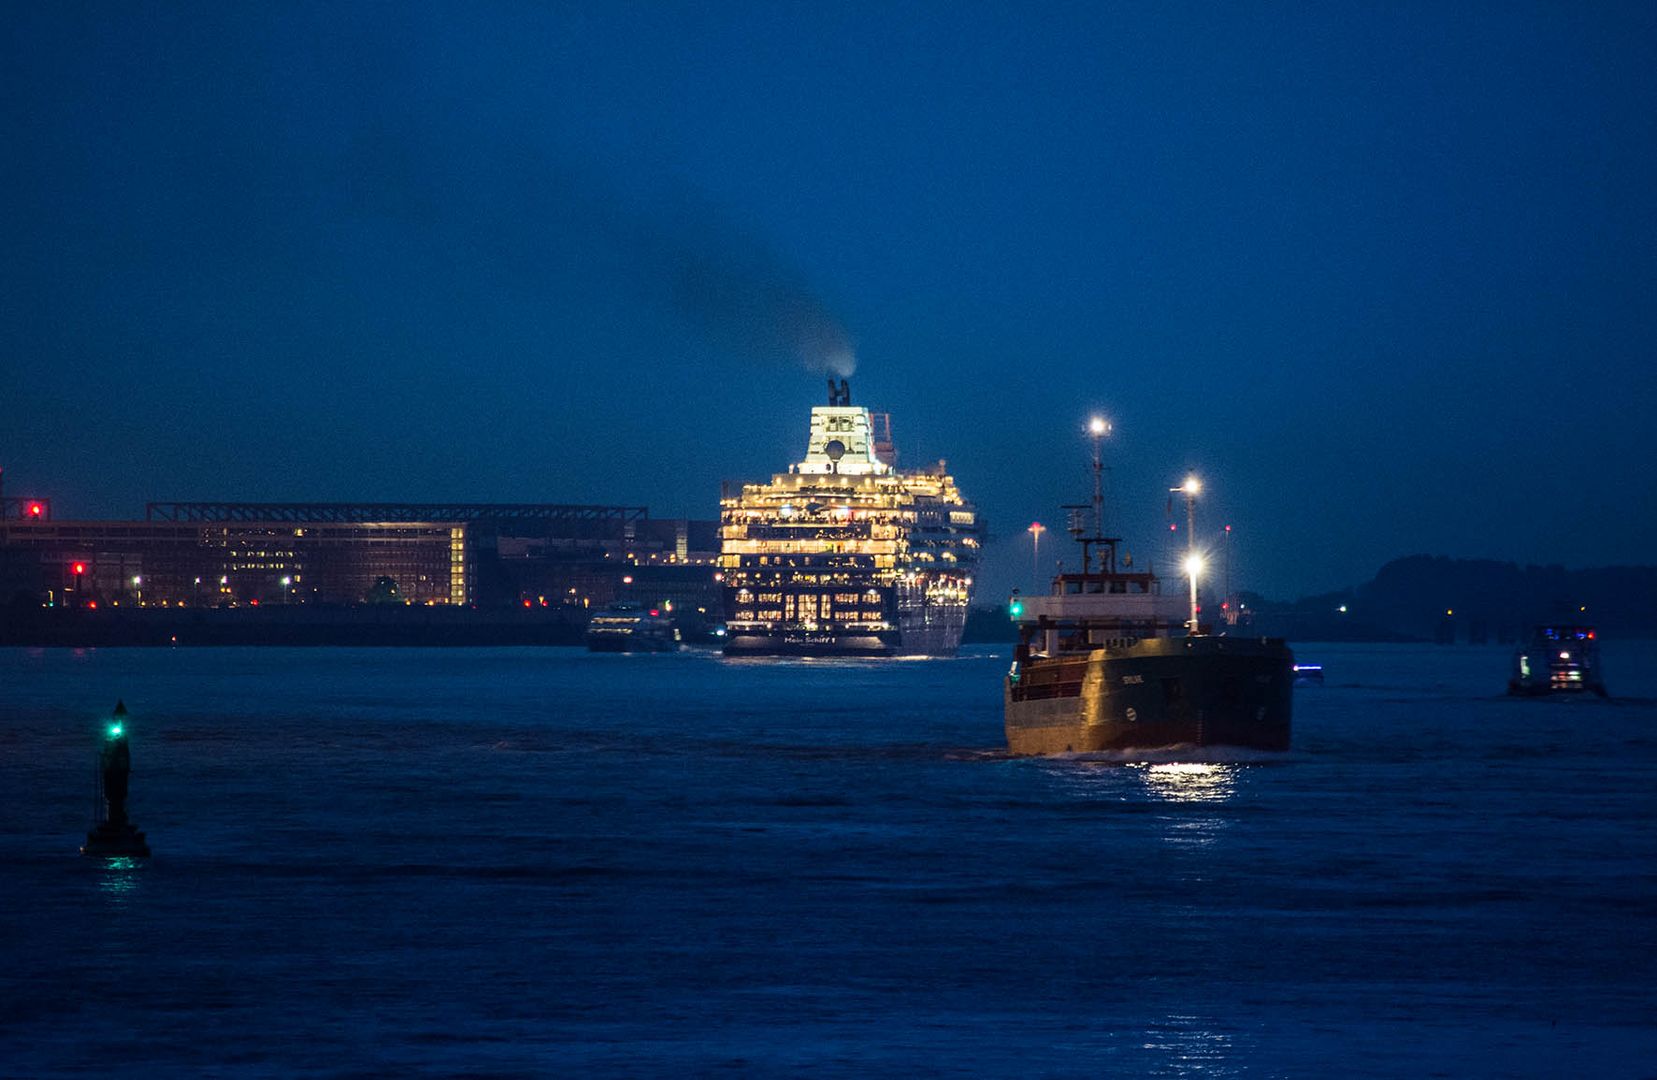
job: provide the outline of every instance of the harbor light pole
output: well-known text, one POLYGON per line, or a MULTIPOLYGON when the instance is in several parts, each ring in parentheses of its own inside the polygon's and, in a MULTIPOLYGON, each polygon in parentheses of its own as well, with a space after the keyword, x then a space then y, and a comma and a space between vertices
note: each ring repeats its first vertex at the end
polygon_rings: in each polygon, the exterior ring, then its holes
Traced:
POLYGON ((1225 621, 1230 625, 1235 625, 1237 617, 1235 605, 1235 598, 1232 594, 1231 585, 1231 526, 1226 524, 1223 531, 1224 546, 1223 551, 1223 607, 1225 621))
POLYGON ((1201 491, 1201 484, 1195 474, 1187 475, 1182 485, 1169 491, 1184 493, 1187 512, 1187 552, 1183 565, 1189 580, 1190 602, 1189 634, 1194 637, 1198 632, 1198 610, 1197 579, 1203 567, 1203 559, 1196 547, 1195 539, 1194 512, 1195 497, 1201 491))
POLYGON ((1047 529, 1039 522, 1032 522, 1027 531, 1032 535, 1032 547, 1033 573, 1035 581, 1035 587, 1040 588, 1041 578, 1039 567, 1039 543, 1040 535, 1047 529))

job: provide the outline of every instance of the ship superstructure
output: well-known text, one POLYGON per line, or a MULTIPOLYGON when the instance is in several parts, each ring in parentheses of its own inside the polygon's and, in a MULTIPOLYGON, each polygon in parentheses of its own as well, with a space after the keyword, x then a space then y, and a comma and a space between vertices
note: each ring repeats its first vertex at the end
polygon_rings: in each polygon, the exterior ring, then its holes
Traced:
POLYGON ((952 655, 961 641, 981 542, 981 523, 975 507, 964 498, 943 461, 926 469, 897 469, 888 416, 851 403, 848 383, 830 379, 829 404, 812 408, 805 457, 769 482, 728 487, 721 505, 721 570, 724 576, 727 624, 726 655, 952 655))

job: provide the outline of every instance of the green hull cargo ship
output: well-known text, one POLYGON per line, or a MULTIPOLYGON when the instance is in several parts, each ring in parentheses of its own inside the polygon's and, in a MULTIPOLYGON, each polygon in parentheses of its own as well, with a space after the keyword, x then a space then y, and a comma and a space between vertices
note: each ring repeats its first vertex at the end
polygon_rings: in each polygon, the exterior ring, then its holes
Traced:
MULTIPOLYGON (((1294 657, 1284 640, 1208 633, 1199 623, 1194 582, 1202 561, 1193 547, 1184 567, 1191 584, 1190 599, 1163 592, 1156 574, 1117 565, 1118 538, 1102 536, 1099 442, 1108 427, 1098 420, 1093 422, 1095 483, 1092 536, 1081 519, 1086 507, 1072 507, 1071 532, 1082 548, 1081 572, 1057 574, 1049 596, 1015 597, 1009 608, 1020 630, 1014 662, 1004 682, 1005 732, 1011 752, 1030 755, 1191 746, 1225 745, 1273 751, 1288 750, 1290 741, 1294 657)), ((1183 487, 1190 519, 1198 485, 1193 477, 1183 487)))

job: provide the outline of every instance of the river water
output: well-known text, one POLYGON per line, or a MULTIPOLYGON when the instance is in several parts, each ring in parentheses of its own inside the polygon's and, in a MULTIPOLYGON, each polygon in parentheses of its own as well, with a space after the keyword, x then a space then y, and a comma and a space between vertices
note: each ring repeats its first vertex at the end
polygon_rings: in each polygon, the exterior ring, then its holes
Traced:
POLYGON ((0 1075, 658 1075, 1629 1076, 1657 1076, 1657 644, 1606 645, 1611 701, 1505 699, 1506 652, 1491 647, 1299 646, 1328 670, 1326 686, 1297 690, 1294 751, 1009 759, 999 725, 1006 650, 978 647, 951 661, 724 661, 710 654, 590 656, 578 650, 208 649, 0 650, 0 1075), (80 858, 101 721, 119 696, 131 709, 132 813, 155 852, 145 863, 80 858))

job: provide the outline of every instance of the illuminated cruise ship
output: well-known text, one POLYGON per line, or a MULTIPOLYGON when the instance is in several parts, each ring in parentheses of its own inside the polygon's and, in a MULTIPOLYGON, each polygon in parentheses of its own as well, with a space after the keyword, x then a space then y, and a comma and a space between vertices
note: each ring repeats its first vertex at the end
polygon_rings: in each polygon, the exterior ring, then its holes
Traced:
POLYGON ((929 469, 896 469, 888 417, 851 404, 848 383, 830 379, 829 405, 812 408, 806 457, 766 483, 727 487, 721 513, 721 557, 727 621, 726 655, 886 656, 952 656, 961 641, 980 547, 981 525, 975 507, 964 499, 942 460, 929 469))

